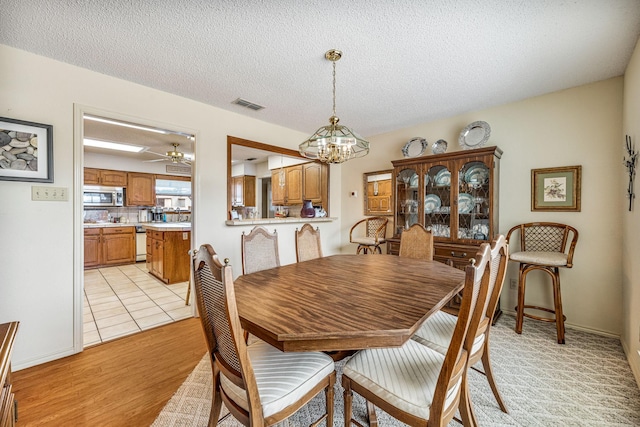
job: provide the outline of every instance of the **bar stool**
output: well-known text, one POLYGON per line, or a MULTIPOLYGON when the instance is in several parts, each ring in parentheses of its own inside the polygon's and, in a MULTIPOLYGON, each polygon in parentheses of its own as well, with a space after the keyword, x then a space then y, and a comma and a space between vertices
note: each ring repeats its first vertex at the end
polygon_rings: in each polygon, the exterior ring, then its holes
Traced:
POLYGON ((522 334, 523 316, 537 320, 556 323, 557 333, 557 340, 559 344, 565 344, 565 333, 564 322, 566 318, 563 313, 561 297, 559 267, 571 268, 573 264, 573 256, 578 237, 578 233, 576 229, 568 225, 551 222, 536 222, 517 225, 510 229, 507 235, 507 240, 510 244, 510 261, 519 262, 518 302, 516 308, 516 333, 522 334), (547 308, 525 304, 526 275, 533 270, 543 271, 551 276, 553 289, 554 309, 547 308), (533 309, 548 312, 554 314, 554 318, 543 317, 525 312, 525 309, 533 309), (514 232, 520 236, 520 251, 515 251, 510 237, 514 232))
POLYGON ((385 238, 388 218, 384 217, 368 217, 357 222, 351 227, 349 235, 350 239, 350 243, 358 243, 357 254, 363 253, 366 254, 370 253, 373 254, 377 253, 381 255, 381 250, 380 245, 386 241, 385 238))

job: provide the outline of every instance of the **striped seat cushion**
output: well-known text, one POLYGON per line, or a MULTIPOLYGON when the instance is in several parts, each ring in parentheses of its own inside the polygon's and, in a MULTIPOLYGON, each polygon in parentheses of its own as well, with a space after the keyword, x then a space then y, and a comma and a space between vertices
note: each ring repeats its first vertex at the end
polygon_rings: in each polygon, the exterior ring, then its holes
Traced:
POLYGON ((530 251, 529 251, 510 253, 510 260, 523 263, 554 266, 567 266, 568 255, 561 252, 530 251))
MULTIPOLYGON (((282 410, 297 401, 314 387, 334 370, 334 362, 329 356, 320 352, 282 352, 261 340, 257 340, 248 347, 248 354, 252 364, 261 401, 264 417, 268 417, 282 410)), ((224 376, 220 375, 221 385, 227 395, 243 409, 249 409, 245 390, 237 386, 224 376)))
MULTIPOLYGON (((401 347, 397 348, 369 349, 360 351, 347 362, 342 373, 373 393, 401 410, 424 419, 428 419, 437 381, 444 359, 443 355, 414 341, 410 340, 401 347)), ((446 400, 447 407, 454 403, 461 383, 461 378, 456 386, 449 390, 446 400)))
MULTIPOLYGON (((356 243, 366 245, 374 245, 376 244, 376 238, 374 237, 356 237, 352 239, 352 243, 356 243)), ((378 238, 377 243, 383 243, 385 242, 385 238, 378 238)))
MULTIPOLYGON (((425 321, 414 335, 412 339, 444 355, 447 352, 449 344, 453 335, 458 318, 448 313, 439 311, 432 315, 425 321)), ((485 334, 481 334, 475 338, 472 348, 471 355, 475 354, 483 346, 485 338, 485 334)))

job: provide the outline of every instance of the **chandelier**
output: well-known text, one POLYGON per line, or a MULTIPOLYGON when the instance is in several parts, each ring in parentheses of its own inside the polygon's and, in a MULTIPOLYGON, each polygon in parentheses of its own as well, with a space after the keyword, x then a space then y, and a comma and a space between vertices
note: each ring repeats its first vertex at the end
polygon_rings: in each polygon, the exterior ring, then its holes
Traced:
POLYGON ((336 62, 342 57, 342 52, 333 48, 325 53, 325 58, 333 63, 333 113, 329 120, 330 124, 319 128, 314 134, 305 141, 299 145, 299 151, 301 155, 309 159, 318 160, 325 163, 341 163, 354 158, 366 156, 369 151, 369 142, 347 127, 338 124, 339 120, 336 114, 336 62))

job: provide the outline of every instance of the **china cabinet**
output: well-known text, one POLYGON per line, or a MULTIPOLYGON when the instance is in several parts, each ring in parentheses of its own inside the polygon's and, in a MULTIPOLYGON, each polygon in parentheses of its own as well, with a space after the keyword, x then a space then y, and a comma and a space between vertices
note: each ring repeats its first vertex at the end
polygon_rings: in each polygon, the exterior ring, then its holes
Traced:
POLYGON ((434 234, 434 259, 463 268, 474 255, 481 243, 490 241, 498 232, 498 207, 499 161, 503 152, 496 146, 392 161, 394 167, 393 184, 395 191, 395 205, 394 212, 395 224, 394 237, 388 246, 388 252, 394 253, 399 245, 399 238, 403 230, 416 223, 422 224, 434 234))

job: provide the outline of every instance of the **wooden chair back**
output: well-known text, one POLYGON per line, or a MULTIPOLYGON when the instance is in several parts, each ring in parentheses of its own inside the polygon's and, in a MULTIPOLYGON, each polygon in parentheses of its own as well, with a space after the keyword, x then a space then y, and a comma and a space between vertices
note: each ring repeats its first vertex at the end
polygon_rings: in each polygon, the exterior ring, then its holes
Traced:
POLYGON ((247 348, 237 310, 231 267, 226 259, 222 265, 211 245, 202 245, 195 254, 192 263, 196 301, 211 360, 214 377, 214 392, 216 399, 212 404, 210 423, 216 410, 215 422, 219 416, 221 400, 238 420, 247 421, 251 418, 259 425, 263 425, 262 408, 253 371, 247 352, 247 348), (251 415, 233 403, 232 399, 225 394, 219 379, 220 373, 247 392, 247 396, 251 404, 251 415))
POLYGON ((350 232, 350 242, 353 236, 354 231, 355 229, 356 233, 360 230, 361 226, 364 222, 364 237, 374 238, 376 243, 380 240, 385 238, 387 223, 388 225, 388 218, 384 217, 368 217, 357 222, 351 227, 350 232))
POLYGON ((295 233, 296 255, 297 262, 302 262, 307 260, 319 258, 323 257, 320 234, 319 228, 314 229, 309 223, 305 223, 299 231, 296 227, 295 233))
POLYGON ((520 251, 533 252, 559 252, 567 254, 567 268, 571 268, 573 256, 578 237, 578 232, 575 228, 565 224, 552 222, 531 222, 517 225, 510 229, 506 236, 506 240, 510 245, 514 253, 514 247, 512 237, 513 233, 519 234, 520 244, 520 251))
POLYGON ((429 425, 446 425, 454 416, 459 405, 462 390, 465 386, 463 379, 466 375, 468 367, 468 358, 471 352, 478 327, 482 319, 485 315, 483 311, 488 289, 490 274, 490 248, 488 243, 483 243, 469 265, 465 267, 466 278, 457 323, 439 375, 430 412, 429 425), (450 399, 454 393, 455 399, 450 399))
POLYGON ((399 252, 399 256, 418 259, 433 260, 433 236, 431 232, 426 230, 422 225, 417 223, 412 225, 409 229, 402 232, 399 252))
POLYGON ((251 230, 249 234, 242 233, 241 239, 242 261, 242 266, 243 274, 248 274, 259 271, 280 266, 277 230, 270 234, 263 226, 256 226, 251 230))

